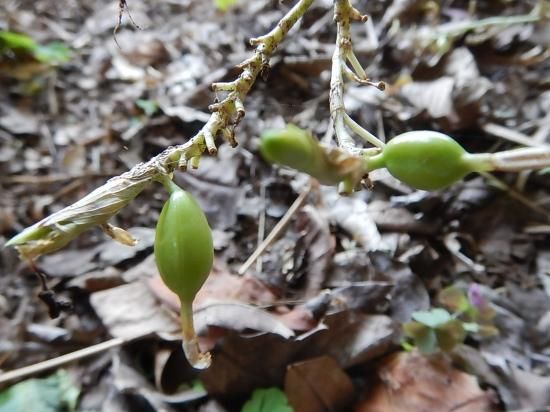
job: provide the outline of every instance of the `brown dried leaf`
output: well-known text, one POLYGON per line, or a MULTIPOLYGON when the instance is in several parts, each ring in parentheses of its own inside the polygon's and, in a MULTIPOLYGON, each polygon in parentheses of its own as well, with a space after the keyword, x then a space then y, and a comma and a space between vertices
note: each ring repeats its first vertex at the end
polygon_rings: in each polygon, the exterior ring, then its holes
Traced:
POLYGON ((285 392, 291 405, 295 411, 306 412, 319 412, 345 410, 350 404, 354 395, 354 390, 353 385, 350 379, 333 358, 326 356, 320 357, 292 364, 288 366, 287 373, 285 377, 285 392))
POLYGON ((383 315, 366 315, 351 311, 347 311, 328 316, 324 321, 328 329, 319 331, 310 337, 307 350, 308 357, 327 354, 335 358, 341 366, 346 368, 366 362, 386 353, 393 345, 396 330, 391 318, 383 315))
POLYGON ((92 294, 89 301, 112 336, 127 339, 152 333, 168 332, 172 333, 178 331, 179 325, 177 318, 163 308, 151 293, 144 282, 137 282, 121 286, 92 294))
POLYGON ((370 394, 357 407, 356 412, 430 412, 434 411, 443 412, 488 412, 497 410, 492 404, 489 393, 482 391, 475 377, 453 368, 448 360, 442 356, 424 356, 416 352, 408 353, 402 352, 387 358, 379 367, 377 372, 380 382, 375 386, 370 394))

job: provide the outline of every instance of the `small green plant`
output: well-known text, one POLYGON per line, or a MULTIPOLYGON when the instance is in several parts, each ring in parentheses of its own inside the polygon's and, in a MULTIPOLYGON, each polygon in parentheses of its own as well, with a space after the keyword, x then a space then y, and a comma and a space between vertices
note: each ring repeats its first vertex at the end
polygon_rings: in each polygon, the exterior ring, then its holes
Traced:
POLYGON ((29 379, 16 384, 0 392, 0 412, 25 412, 29 411, 52 412, 64 411, 71 412, 76 411, 79 394, 79 389, 75 387, 68 374, 64 370, 60 370, 48 377, 40 379, 29 379))
POLYGON ((70 49, 64 43, 55 41, 44 45, 38 44, 29 35, 8 31, 0 31, 0 60, 5 59, 17 59, 21 57, 28 56, 32 57, 38 62, 50 65, 56 65, 68 62, 71 56, 70 49))
POLYGON ((153 116, 159 110, 159 106, 157 101, 148 99, 138 99, 135 103, 138 108, 142 110, 145 115, 149 117, 153 116))
POLYGON ((438 301, 445 308, 435 308, 425 311, 418 311, 412 314, 412 321, 402 324, 403 332, 402 346, 408 350, 417 347, 422 353, 433 353, 439 350, 446 352, 452 351, 457 345, 462 343, 469 334, 479 337, 487 337, 494 336, 499 333, 492 323, 495 314, 481 294, 479 286, 474 284, 468 290, 468 296, 459 288, 452 286, 442 290, 438 296, 438 301))
POLYGON ((293 408, 288 403, 285 393, 279 389, 274 387, 275 388, 260 389, 256 389, 249 400, 242 406, 241 412, 293 412, 293 408))
POLYGON ((163 183, 171 195, 163 207, 157 223, 154 246, 154 252, 157 266, 163 281, 170 290, 177 294, 181 303, 180 315, 183 339, 183 347, 188 360, 195 368, 204 369, 210 365, 210 353, 200 353, 197 342, 193 324, 192 302, 196 294, 208 276, 212 267, 214 258, 212 234, 205 215, 196 201, 190 194, 179 187, 168 178, 163 183))
POLYGON ((227 11, 230 8, 235 4, 236 4, 237 0, 214 0, 214 4, 218 10, 222 11, 223 12, 227 11))

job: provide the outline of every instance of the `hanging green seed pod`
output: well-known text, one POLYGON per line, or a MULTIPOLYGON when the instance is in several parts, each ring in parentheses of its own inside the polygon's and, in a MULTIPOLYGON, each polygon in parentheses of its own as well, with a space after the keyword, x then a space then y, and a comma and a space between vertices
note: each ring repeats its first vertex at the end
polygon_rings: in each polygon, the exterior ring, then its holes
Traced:
POLYGON ((263 133, 260 140, 260 151, 263 157, 269 162, 289 167, 308 174, 317 179, 321 184, 334 185, 346 180, 350 182, 352 189, 359 182, 365 173, 364 168, 364 160, 360 157, 345 152, 337 148, 330 148, 322 146, 310 133, 289 123, 284 129, 269 130, 263 133))
POLYGON ((319 168, 322 162, 322 156, 317 147, 318 145, 313 138, 308 132, 289 123, 286 128, 266 131, 262 134, 261 139, 260 152, 265 159, 270 162, 287 166, 311 175, 318 174, 319 168))
POLYGON ((384 166, 393 176, 412 187, 424 190, 436 190, 441 189, 461 179, 471 172, 485 170, 485 165, 475 161, 473 157, 460 146, 455 140, 444 134, 432 131, 413 131, 398 135, 389 141, 381 153, 366 160, 370 171, 384 166))
POLYGON ((195 368, 203 369, 210 365, 210 353, 200 353, 193 325, 192 310, 192 303, 196 294, 208 276, 213 264, 213 244, 211 231, 204 213, 194 198, 171 181, 166 181, 165 185, 170 192, 170 196, 162 210, 157 224, 154 247, 156 262, 162 279, 169 289, 178 295, 181 303, 181 320, 183 339, 183 345, 187 358, 195 368))

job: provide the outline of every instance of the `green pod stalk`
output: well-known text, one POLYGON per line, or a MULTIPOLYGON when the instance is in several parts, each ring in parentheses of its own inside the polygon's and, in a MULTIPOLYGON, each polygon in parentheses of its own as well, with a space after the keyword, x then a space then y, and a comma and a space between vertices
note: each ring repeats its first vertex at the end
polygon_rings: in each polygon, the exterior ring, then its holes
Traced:
POLYGON ((214 257, 212 235, 206 217, 195 199, 187 192, 180 188, 171 181, 163 182, 171 194, 161 212, 157 225, 154 246, 154 251, 157 265, 162 279, 168 288, 178 295, 181 305, 181 320, 183 339, 183 347, 190 363, 196 368, 202 369, 208 367, 210 363, 210 354, 200 353, 193 325, 192 312, 192 303, 196 294, 207 278, 212 267, 214 257))
POLYGON ((182 330, 182 347, 189 362, 195 369, 207 369, 211 364, 211 354, 208 352, 201 352, 198 343, 198 339, 194 327, 193 318, 192 301, 185 301, 180 299, 180 322, 182 330))

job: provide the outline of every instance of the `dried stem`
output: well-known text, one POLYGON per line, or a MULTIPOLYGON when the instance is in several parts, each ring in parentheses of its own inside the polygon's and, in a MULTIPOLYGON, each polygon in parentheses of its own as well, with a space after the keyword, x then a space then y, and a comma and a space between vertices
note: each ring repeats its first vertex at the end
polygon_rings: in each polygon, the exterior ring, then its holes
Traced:
POLYGON ((489 153, 471 154, 468 161, 476 168, 481 171, 492 171, 515 172, 527 170, 543 169, 550 167, 550 147, 546 146, 537 147, 521 148, 493 153, 489 153))
POLYGON ((212 154, 216 153, 215 138, 219 133, 234 147, 237 143, 234 136, 234 128, 245 114, 243 102, 258 76, 266 73, 269 67, 269 60, 273 52, 296 22, 312 4, 314 0, 299 0, 268 34, 251 40, 251 44, 256 47, 254 55, 237 66, 243 70, 237 79, 229 83, 216 83, 212 85, 214 90, 227 92, 227 96, 220 102, 210 106, 212 113, 209 119, 198 134, 185 143, 167 148, 163 152, 146 162, 137 165, 127 172, 111 179, 103 185, 75 203, 31 226, 6 243, 16 247, 22 256, 30 259, 60 249, 85 230, 97 225, 102 225, 137 196, 146 186, 179 168, 185 169, 188 163, 193 167, 197 167, 201 156, 206 149, 212 154))
POLYGON ((350 20, 366 21, 367 17, 362 15, 351 5, 349 0, 335 0, 334 11, 334 19, 337 24, 337 30, 336 47, 332 59, 332 69, 330 89, 330 110, 338 143, 341 148, 351 153, 358 152, 352 137, 346 128, 348 127, 361 138, 377 147, 381 148, 385 145, 378 138, 358 124, 346 113, 343 99, 344 93, 344 76, 351 80, 376 87, 383 91, 385 86, 382 82, 374 83, 369 80, 353 51, 350 30, 350 20))

